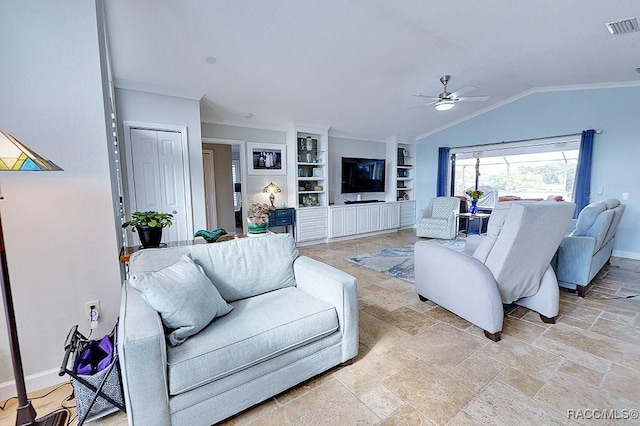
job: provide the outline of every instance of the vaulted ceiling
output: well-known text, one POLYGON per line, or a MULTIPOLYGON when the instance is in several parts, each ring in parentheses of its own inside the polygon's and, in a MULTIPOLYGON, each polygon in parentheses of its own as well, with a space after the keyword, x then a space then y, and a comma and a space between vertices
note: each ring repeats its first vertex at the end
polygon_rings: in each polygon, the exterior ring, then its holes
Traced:
POLYGON ((200 99, 202 121, 261 128, 284 129, 289 120, 297 120, 331 125, 330 134, 381 141, 392 135, 409 140, 537 90, 610 86, 640 85, 640 32, 611 36, 605 23, 640 16, 640 3, 636 0, 586 0, 488 1, 361 0, 109 0, 105 2, 114 77, 118 86, 200 99), (432 105, 419 107, 425 100, 411 96, 416 93, 437 96, 442 90, 440 76, 450 74, 449 92, 469 84, 476 88, 464 96, 490 96, 486 102, 457 103, 451 111, 436 112, 432 105))

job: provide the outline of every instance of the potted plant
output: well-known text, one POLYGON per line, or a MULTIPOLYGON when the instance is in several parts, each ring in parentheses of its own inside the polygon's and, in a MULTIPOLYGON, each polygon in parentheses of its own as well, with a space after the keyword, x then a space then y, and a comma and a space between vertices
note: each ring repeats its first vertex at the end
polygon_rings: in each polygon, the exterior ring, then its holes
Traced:
POLYGON ((247 220, 249 233, 254 234, 261 234, 266 232, 269 219, 270 210, 275 209, 265 203, 255 203, 251 204, 248 210, 248 215, 247 220))
POLYGON ((171 226, 172 224, 173 215, 168 213, 160 213, 153 211, 148 211, 146 212, 134 212, 131 219, 122 225, 123 228, 132 227, 132 231, 138 233, 143 248, 155 248, 159 247, 162 236, 162 228, 171 226))

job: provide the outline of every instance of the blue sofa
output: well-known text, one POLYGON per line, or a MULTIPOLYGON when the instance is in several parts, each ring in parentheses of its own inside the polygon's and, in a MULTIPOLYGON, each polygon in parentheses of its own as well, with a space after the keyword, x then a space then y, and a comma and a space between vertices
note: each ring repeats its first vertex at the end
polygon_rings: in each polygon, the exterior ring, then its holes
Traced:
MULTIPOLYGON (((129 425, 186 425, 193 426, 214 424, 356 356, 358 349, 358 316, 357 283, 354 277, 327 265, 299 254, 290 235, 279 234, 253 238, 238 239, 220 243, 142 250, 133 254, 129 262, 130 276, 123 286, 118 333, 118 345, 129 425), (205 274, 224 300, 221 315, 176 345, 166 326, 164 312, 153 310, 144 289, 140 290, 141 279, 151 284, 150 288, 158 288, 163 277, 170 276, 169 286, 187 287, 189 280, 164 273, 184 261, 185 257, 205 274)), ((170 297, 171 304, 196 303, 208 299, 199 294, 195 297, 170 297)))
POLYGON ((608 199, 603 201, 591 203, 583 208, 577 219, 572 221, 568 232, 558 250, 555 265, 555 270, 559 286, 572 290, 577 290, 579 296, 583 298, 586 292, 586 287, 600 270, 608 261, 611 256, 614 243, 615 234, 624 212, 625 206, 616 199, 608 199))

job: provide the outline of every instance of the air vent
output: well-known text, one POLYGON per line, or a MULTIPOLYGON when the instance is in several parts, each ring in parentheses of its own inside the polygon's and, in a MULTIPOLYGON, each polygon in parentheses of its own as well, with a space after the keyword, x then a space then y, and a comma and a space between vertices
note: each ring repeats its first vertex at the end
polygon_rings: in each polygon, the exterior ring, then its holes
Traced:
POLYGON ((623 20, 609 23, 606 24, 607 28, 612 35, 626 34, 627 33, 636 32, 640 30, 636 17, 623 20))

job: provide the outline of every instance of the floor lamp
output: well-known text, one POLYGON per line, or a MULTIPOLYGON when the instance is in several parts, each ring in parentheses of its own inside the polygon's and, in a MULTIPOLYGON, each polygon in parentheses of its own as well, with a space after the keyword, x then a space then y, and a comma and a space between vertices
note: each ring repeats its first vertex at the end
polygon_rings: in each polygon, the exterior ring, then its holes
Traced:
MULTIPOLYGON (((6 319, 9 337, 14 374, 18 399, 16 425, 66 426, 67 412, 60 410, 36 420, 36 412, 30 401, 28 400, 20 351, 14 310, 9 277, 1 217, 0 218, 0 275, 6 319)), ((28 148, 6 131, 0 129, 0 171, 58 171, 62 170, 59 166, 28 148)), ((0 199, 4 198, 0 194, 0 199)))

